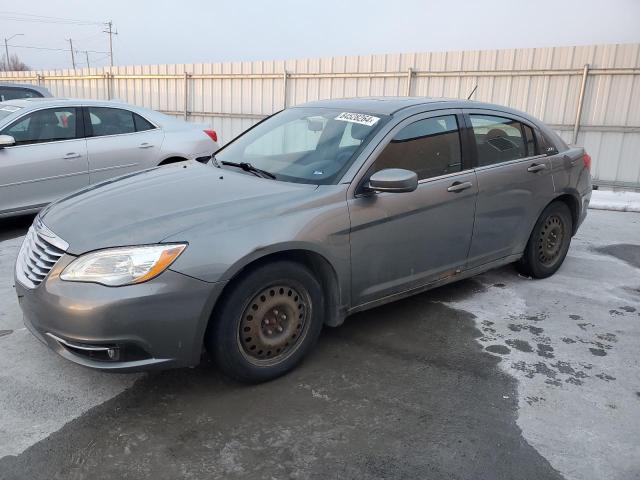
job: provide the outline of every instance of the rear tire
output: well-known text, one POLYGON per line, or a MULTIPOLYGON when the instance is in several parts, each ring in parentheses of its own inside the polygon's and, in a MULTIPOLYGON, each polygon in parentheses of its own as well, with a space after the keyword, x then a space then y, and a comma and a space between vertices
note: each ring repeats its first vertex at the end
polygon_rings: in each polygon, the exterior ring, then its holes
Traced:
POLYGON ((520 273, 535 278, 545 278, 550 276, 558 270, 564 261, 570 245, 573 228, 573 223, 571 213, 567 205, 559 201, 554 201, 544 209, 536 223, 527 244, 523 257, 517 262, 516 267, 520 273))
POLYGON ((324 316, 324 299, 320 283, 307 268, 294 262, 278 261, 260 266, 235 281, 215 311, 205 338, 206 348, 224 374, 242 382, 255 383, 271 380, 288 372, 298 365, 315 344, 322 328, 324 316))

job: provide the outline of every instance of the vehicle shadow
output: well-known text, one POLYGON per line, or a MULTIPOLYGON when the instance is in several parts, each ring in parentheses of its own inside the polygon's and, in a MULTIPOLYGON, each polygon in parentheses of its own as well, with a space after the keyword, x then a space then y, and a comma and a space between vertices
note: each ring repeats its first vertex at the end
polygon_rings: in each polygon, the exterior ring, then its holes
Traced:
POLYGON ((516 424, 517 406, 516 380, 498 370, 499 358, 483 351, 474 339, 480 335, 470 313, 445 307, 439 300, 472 294, 482 286, 476 281, 468 280, 349 317, 343 327, 325 330, 316 349, 300 367, 281 379, 251 387, 227 380, 206 360, 198 368, 150 373, 122 395, 94 409, 20 455, 0 460, 0 472, 5 472, 4 478, 127 478, 135 471, 135 478, 359 478, 415 478, 534 479, 561 478, 523 438, 516 424))
POLYGON ((24 235, 33 222, 35 215, 24 215, 4 218, 0 218, 0 241, 2 241, 18 237, 24 235))

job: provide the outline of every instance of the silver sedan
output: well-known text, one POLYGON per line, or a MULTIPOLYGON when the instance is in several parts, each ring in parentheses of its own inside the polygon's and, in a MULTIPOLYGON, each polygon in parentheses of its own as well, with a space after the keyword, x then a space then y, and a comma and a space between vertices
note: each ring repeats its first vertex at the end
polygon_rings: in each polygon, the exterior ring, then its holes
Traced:
POLYGON ((218 148, 216 132, 201 125, 186 123, 155 111, 117 102, 45 98, 39 99, 18 99, 0 103, 0 217, 35 212, 47 204, 78 189, 118 176, 164 164, 193 159, 208 159, 218 148))

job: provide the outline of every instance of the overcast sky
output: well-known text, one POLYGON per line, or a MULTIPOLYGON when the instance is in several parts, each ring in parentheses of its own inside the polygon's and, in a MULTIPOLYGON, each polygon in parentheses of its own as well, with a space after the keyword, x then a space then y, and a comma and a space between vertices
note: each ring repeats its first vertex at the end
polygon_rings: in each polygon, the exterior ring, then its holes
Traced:
MULTIPOLYGON (((47 23, 15 20, 29 18, 17 14, 27 14, 96 22, 112 20, 119 34, 114 39, 115 64, 185 63, 316 57, 336 55, 524 47, 640 42, 640 0, 335 0, 184 0, 180 1, 102 0, 31 0, 24 2, 4 2, 0 10, 0 38, 23 33, 9 42, 10 53, 18 53, 24 62, 34 68, 71 68, 70 52, 16 48, 12 45, 68 49, 68 37, 73 39, 75 49, 106 52, 108 48, 107 36, 100 25, 76 25, 63 22, 47 23)), ((92 66, 106 65, 105 53, 89 53, 92 66)), ((86 66, 85 54, 81 53, 76 60, 80 66, 86 66)))

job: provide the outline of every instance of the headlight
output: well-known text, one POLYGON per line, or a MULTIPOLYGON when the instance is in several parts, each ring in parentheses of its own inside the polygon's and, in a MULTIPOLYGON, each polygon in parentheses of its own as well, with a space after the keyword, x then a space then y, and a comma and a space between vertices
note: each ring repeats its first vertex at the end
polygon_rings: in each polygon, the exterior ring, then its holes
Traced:
POLYGON ((186 244, 163 244, 147 246, 111 248, 92 252, 81 256, 70 263, 59 276, 63 280, 69 281, 98 283, 109 286, 120 286, 141 283, 151 279, 163 272, 173 263, 186 247, 186 244))

